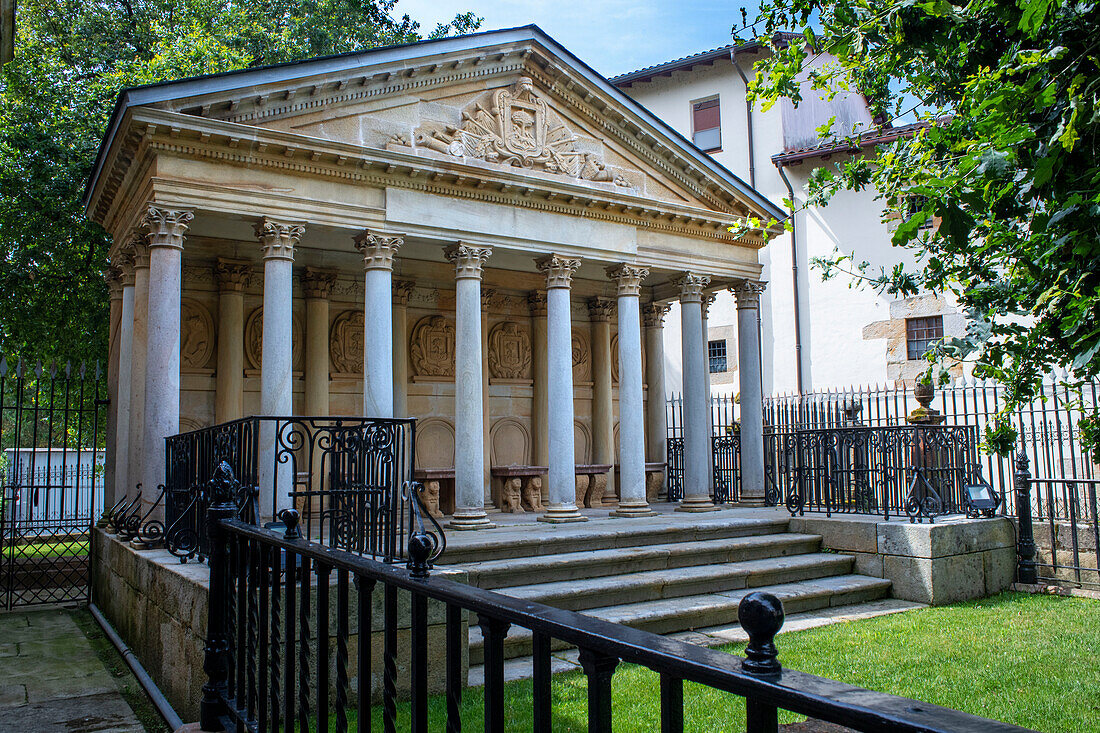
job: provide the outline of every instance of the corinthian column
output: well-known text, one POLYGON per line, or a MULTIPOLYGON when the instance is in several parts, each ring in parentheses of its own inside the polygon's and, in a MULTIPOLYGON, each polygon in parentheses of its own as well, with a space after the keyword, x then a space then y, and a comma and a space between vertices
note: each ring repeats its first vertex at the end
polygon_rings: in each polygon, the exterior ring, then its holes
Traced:
MULTIPOLYGON (((166 481, 166 460, 164 438, 179 433, 180 388, 180 349, 182 270, 182 255, 184 235, 193 216, 192 212, 149 207, 143 223, 148 233, 149 264, 148 313, 145 370, 144 455, 143 482, 146 488, 145 500, 152 503, 157 497, 156 487, 166 481)), ((151 515, 163 521, 162 505, 151 515)))
POLYGON ((711 282, 708 276, 686 273, 675 281, 680 289, 682 328, 684 447, 684 497, 677 511, 712 511, 716 509, 711 500, 709 487, 712 470, 709 449, 710 438, 707 397, 705 393, 706 378, 705 347, 703 339, 701 302, 704 288, 711 282))
POLYGON ((741 503, 751 506, 761 506, 765 504, 762 392, 758 322, 760 293, 766 288, 763 282, 745 281, 732 289, 736 299, 737 314, 738 366, 740 393, 740 451, 741 473, 741 503))
MULTIPOLYGON (((532 425, 534 433, 534 464, 547 467, 549 459, 549 441, 548 418, 549 407, 548 390, 547 327, 547 294, 543 291, 536 291, 529 294, 528 299, 532 320, 532 358, 533 380, 532 405, 532 425)), ((548 491, 548 486, 543 488, 548 491)))
POLYGON ((456 267, 456 294, 455 453, 454 457, 456 509, 449 527, 460 530, 490 528, 494 526, 489 520, 484 508, 485 480, 481 281, 483 265, 492 252, 490 248, 460 244, 446 248, 445 255, 456 267))
POLYGON ((248 283, 252 272, 252 266, 250 262, 223 259, 219 258, 214 268, 214 273, 219 289, 217 358, 215 404, 215 419, 218 424, 243 417, 244 321, 243 290, 248 283))
MULTIPOLYGON (((615 302, 608 298, 596 297, 589 300, 588 308, 591 325, 593 381, 592 416, 593 434, 593 463, 614 465, 614 405, 612 383, 611 344, 610 322, 615 310, 615 302)), ((614 468, 607 474, 607 486, 610 491, 614 491, 614 468)))
POLYGON ((623 264, 607 269, 608 276, 617 282, 618 311, 620 444, 619 453, 620 479, 620 501, 618 509, 611 516, 624 517, 644 516, 655 514, 648 506, 646 494, 645 453, 641 336, 639 299, 641 282, 649 273, 648 269, 623 264))
MULTIPOLYGON (((304 226, 277 222, 264 218, 255 225, 255 233, 261 244, 264 264, 261 364, 261 414, 268 416, 289 416, 293 414, 292 393, 292 326, 293 264, 294 250, 304 232, 304 226)), ((290 492, 293 484, 291 462, 276 463, 276 424, 269 420, 260 424, 258 460, 259 501, 261 514, 265 520, 273 519, 280 510, 291 506, 290 492)))
POLYGON ((407 326, 407 306, 414 288, 414 281, 402 280, 394 282, 392 305, 393 333, 393 384, 394 416, 399 417, 409 417, 407 402, 408 396, 408 349, 407 326))
POLYGON ((579 259, 568 259, 552 255, 536 260, 537 268, 546 275, 547 290, 548 393, 549 463, 549 506, 545 515, 538 517, 540 521, 557 522, 586 521, 574 503, 576 494, 572 365, 572 335, 570 305, 570 289, 572 277, 581 264, 579 259))
POLYGON ((135 281, 134 259, 131 253, 124 249, 120 252, 119 263, 122 276, 122 295, 119 336, 119 365, 117 377, 118 387, 115 405, 115 449, 116 453, 115 482, 115 501, 132 491, 137 480, 132 480, 130 472, 130 451, 134 448, 131 434, 132 392, 133 343, 135 303, 134 297, 135 281))
POLYGON ((701 310, 703 354, 705 366, 703 371, 704 377, 704 390, 707 420, 707 441, 708 453, 711 469, 708 473, 708 487, 710 494, 714 495, 714 473, 713 469, 714 461, 713 446, 714 424, 712 389, 709 354, 709 309, 718 296, 714 293, 703 293, 701 300, 701 310))
POLYGON ((369 417, 392 418, 394 414, 393 393, 393 354, 392 275, 394 257, 403 243, 403 236, 366 230, 354 238, 355 244, 363 255, 365 272, 364 327, 363 415, 369 417))

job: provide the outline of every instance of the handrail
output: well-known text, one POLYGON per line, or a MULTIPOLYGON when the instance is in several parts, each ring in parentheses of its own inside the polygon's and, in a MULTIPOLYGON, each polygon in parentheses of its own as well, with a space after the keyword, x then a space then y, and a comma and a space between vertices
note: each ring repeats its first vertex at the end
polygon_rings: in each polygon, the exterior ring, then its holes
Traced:
MULTIPOLYGON (((1019 727, 982 718, 947 708, 868 690, 818 676, 785 669, 774 675, 748 672, 742 658, 574 612, 508 596, 439 577, 417 577, 415 571, 296 538, 296 517, 287 516, 287 534, 212 515, 218 531, 211 533, 231 543, 243 542, 250 556, 272 557, 272 549, 286 552, 286 567, 294 567, 295 555, 305 568, 312 564, 327 580, 334 569, 342 580, 345 597, 347 576, 382 584, 388 594, 396 588, 413 594, 414 626, 417 622, 416 608, 431 599, 448 605, 448 618, 455 607, 478 613, 484 628, 520 626, 545 637, 561 640, 582 649, 582 666, 586 656, 610 661, 601 680, 609 694, 611 672, 618 660, 639 664, 661 673, 663 689, 666 677, 691 681, 745 697, 750 707, 748 731, 774 729, 775 707, 865 731, 935 732, 1020 731, 1019 727)), ((772 638, 783 622, 778 600, 760 593, 750 595, 772 599, 779 613, 769 617, 759 604, 746 613, 743 600, 742 623, 750 633, 749 668, 762 653, 766 663, 776 664, 772 638)), ((604 700, 606 719, 593 712, 593 673, 589 666, 590 726, 593 720, 610 722, 610 697, 604 700)), ((494 674, 489 665, 503 666, 499 655, 486 653, 486 681, 494 674)), ((486 687, 486 723, 492 694, 503 695, 499 686, 494 693, 486 687)), ((262 568, 255 575, 261 580, 278 574, 262 568)), ((215 568, 212 561, 212 594, 215 590, 215 568)), ((212 618, 211 628, 225 628, 212 618)), ((217 640, 207 648, 221 648, 217 640)), ((211 614, 218 604, 211 599, 211 614)), ((419 619, 426 626, 426 611, 419 619)), ((496 639, 502 643, 503 630, 496 639)))

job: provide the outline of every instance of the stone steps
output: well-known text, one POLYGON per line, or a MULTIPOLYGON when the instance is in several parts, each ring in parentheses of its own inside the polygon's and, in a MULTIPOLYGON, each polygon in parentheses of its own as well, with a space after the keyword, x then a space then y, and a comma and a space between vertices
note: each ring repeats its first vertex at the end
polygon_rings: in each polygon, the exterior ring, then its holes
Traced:
MULTIPOLYGON (((693 541, 709 541, 726 538, 768 535, 787 532, 789 517, 776 513, 772 516, 757 518, 742 518, 732 521, 728 518, 704 519, 691 523, 681 520, 640 524, 647 520, 627 519, 559 525, 540 524, 536 527, 522 525, 515 529, 501 529, 479 532, 480 537, 470 538, 462 537, 460 542, 450 542, 439 563, 447 565, 478 563, 499 560, 513 561, 519 558, 544 556, 565 553, 581 553, 614 548, 645 547, 693 541)), ((449 533, 448 538, 460 539, 449 533)), ((694 518, 706 515, 688 515, 694 518)))
POLYGON ((819 549, 821 539, 819 535, 787 533, 778 535, 755 535, 669 543, 655 546, 625 547, 589 551, 581 558, 572 552, 458 564, 453 567, 467 572, 469 583, 481 588, 495 589, 609 576, 703 565, 713 565, 813 553, 819 549))
MULTIPOLYGON (((738 604, 743 596, 755 590, 767 591, 778 596, 789 614, 866 602, 884 597, 889 593, 890 581, 857 575, 845 574, 785 583, 671 598, 587 609, 584 614, 659 634, 670 634, 697 629, 727 625, 736 622, 738 604)), ((506 659, 529 656, 532 652, 532 633, 527 629, 513 628, 506 639, 504 653, 506 659)), ((483 645, 480 631, 472 618, 469 637, 470 665, 483 664, 483 645)), ((556 651, 569 648, 566 644, 555 639, 551 647, 556 651)))

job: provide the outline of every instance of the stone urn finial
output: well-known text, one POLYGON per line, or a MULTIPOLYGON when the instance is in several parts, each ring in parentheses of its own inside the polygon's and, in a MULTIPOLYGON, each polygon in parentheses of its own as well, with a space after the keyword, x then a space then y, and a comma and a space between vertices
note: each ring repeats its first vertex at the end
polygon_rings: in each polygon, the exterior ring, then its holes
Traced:
POLYGON ((918 378, 913 390, 913 394, 919 406, 909 413, 906 421, 911 424, 918 424, 935 425, 943 422, 944 416, 937 410, 930 407, 935 395, 935 388, 931 381, 926 381, 918 378))

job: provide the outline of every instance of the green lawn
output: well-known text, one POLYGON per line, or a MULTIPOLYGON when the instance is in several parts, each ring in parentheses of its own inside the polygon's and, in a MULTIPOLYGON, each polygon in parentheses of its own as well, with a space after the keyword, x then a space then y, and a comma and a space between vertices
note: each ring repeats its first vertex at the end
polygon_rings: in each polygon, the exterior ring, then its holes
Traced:
MULTIPOLYGON (((785 634, 776 639, 781 661, 788 667, 869 688, 914 698, 1043 731, 1100 731, 1100 600, 1006 593, 992 598, 945 607, 925 609, 785 634)), ((659 731, 658 676, 645 668, 623 664, 613 678, 613 710, 615 731, 659 731)), ((740 698, 691 684, 685 686, 685 727, 694 731, 744 730, 744 705, 740 698)), ((579 672, 553 678, 554 731, 586 731, 586 678, 579 672)), ((507 730, 531 730, 531 682, 508 684, 506 703, 507 730)), ((470 689, 463 696, 463 730, 482 730, 482 690, 470 689)), ((430 730, 444 730, 445 702, 441 696, 430 699, 430 730)), ((408 703, 399 705, 398 730, 408 729, 408 703)), ((372 709, 376 729, 381 729, 381 708, 372 709)), ((726 650, 739 655, 743 647, 731 644, 726 650)), ((788 714, 780 722, 794 722, 801 718, 788 714)))
POLYGON ((6 557, 36 559, 81 556, 88 555, 88 540, 72 540, 67 541, 48 543, 37 543, 4 547, 6 557))

